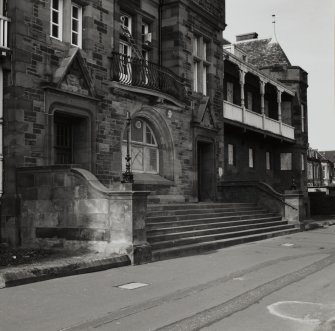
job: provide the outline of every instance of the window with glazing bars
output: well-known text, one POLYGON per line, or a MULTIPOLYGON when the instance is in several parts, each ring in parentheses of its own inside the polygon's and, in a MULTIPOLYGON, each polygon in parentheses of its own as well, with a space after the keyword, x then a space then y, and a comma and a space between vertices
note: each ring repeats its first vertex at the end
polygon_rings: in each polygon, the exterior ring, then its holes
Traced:
POLYGON ((63 122, 55 122, 55 164, 71 164, 73 159, 73 131, 71 123, 67 123, 62 121, 63 122))
POLYGON ((82 46, 82 7, 78 6, 79 5, 72 4, 71 7, 71 44, 80 47, 82 46))
POLYGON ((62 40, 62 27, 63 7, 63 1, 61 0, 51 0, 51 5, 50 9, 51 13, 50 26, 50 33, 51 37, 61 40, 62 40))

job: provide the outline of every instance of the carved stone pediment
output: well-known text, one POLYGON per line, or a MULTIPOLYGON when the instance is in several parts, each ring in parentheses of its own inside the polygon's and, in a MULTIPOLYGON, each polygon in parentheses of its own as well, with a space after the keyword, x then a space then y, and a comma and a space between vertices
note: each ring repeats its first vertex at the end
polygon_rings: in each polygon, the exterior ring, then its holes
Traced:
POLYGON ((202 99, 198 108, 196 111, 195 118, 194 122, 198 125, 205 128, 212 129, 217 129, 215 116, 212 111, 210 102, 210 98, 206 96, 202 99))
POLYGON ((90 91, 89 90, 88 85, 82 72, 79 65, 77 60, 73 61, 72 65, 67 73, 64 77, 60 84, 60 88, 68 91, 85 95, 90 95, 90 91))
POLYGON ((53 79, 53 85, 62 90, 82 95, 87 96, 95 97, 95 92, 93 84, 85 61, 78 48, 71 48, 69 52, 68 56, 64 58, 59 68, 55 71, 53 79))

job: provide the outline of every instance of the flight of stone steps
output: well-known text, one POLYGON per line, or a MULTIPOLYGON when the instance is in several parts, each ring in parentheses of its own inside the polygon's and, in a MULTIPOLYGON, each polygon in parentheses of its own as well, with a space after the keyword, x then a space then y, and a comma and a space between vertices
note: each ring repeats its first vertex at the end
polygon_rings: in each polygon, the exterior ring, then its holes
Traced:
POLYGON ((147 232, 147 240, 151 244, 153 252, 153 261, 167 259, 181 256, 192 255, 229 246, 293 233, 300 230, 289 224, 279 215, 272 213, 249 203, 180 203, 178 204, 154 204, 148 205, 146 224, 147 232))

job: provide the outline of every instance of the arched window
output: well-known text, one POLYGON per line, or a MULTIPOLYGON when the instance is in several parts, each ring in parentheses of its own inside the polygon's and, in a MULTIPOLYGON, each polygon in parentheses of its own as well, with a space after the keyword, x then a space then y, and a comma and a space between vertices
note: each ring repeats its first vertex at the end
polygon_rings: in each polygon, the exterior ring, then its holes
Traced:
MULTIPOLYGON (((155 174, 159 173, 159 153, 157 141, 153 132, 148 123, 143 120, 139 118, 132 119, 131 127, 130 132, 131 130, 131 169, 133 172, 144 173, 151 173, 155 174)), ((127 131, 126 129, 123 136, 122 149, 122 170, 125 171, 125 166, 126 162, 125 160, 127 148, 127 131)))

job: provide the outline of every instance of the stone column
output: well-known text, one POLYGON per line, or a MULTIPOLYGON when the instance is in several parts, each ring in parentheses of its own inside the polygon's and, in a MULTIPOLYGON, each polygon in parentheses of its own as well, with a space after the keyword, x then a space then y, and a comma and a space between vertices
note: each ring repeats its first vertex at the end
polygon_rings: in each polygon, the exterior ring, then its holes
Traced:
POLYGON ((245 76, 246 72, 242 69, 240 69, 239 72, 240 77, 241 95, 241 100, 242 116, 242 120, 244 124, 245 122, 245 93, 244 89, 245 81, 245 76))
POLYGON ((265 115, 265 83, 266 85, 265 81, 261 80, 260 81, 260 86, 261 102, 261 111, 262 115, 265 115))
POLYGON ((245 76, 246 72, 242 69, 240 69, 239 72, 240 78, 241 94, 241 107, 245 108, 245 94, 244 90, 245 80, 245 76))

